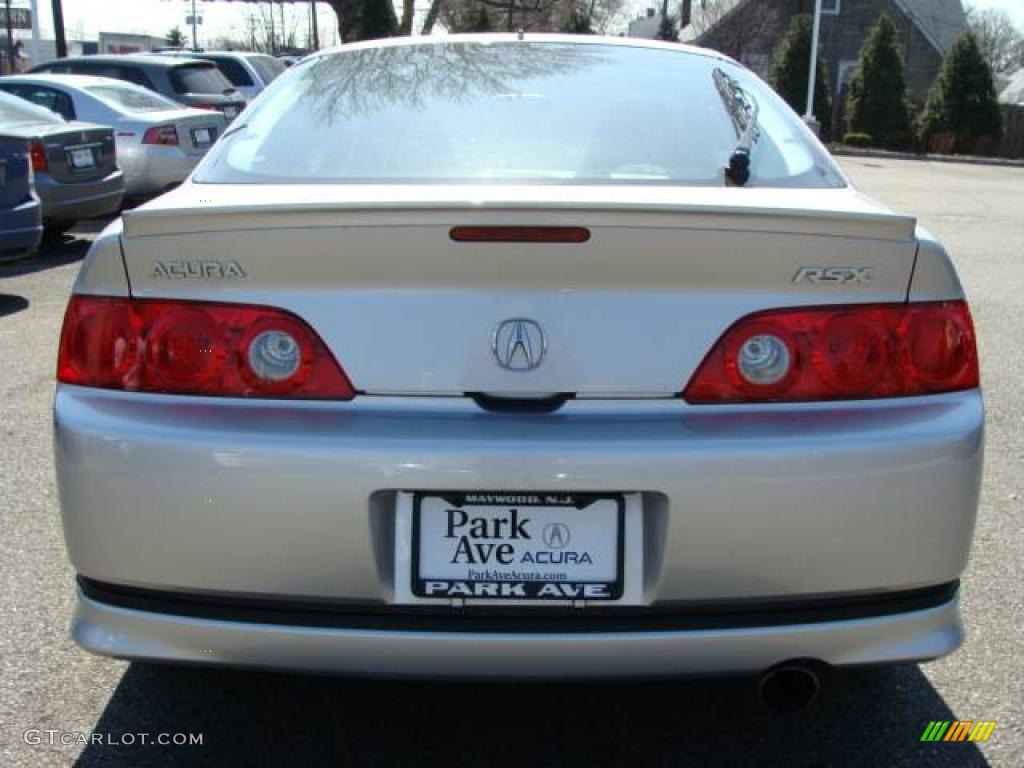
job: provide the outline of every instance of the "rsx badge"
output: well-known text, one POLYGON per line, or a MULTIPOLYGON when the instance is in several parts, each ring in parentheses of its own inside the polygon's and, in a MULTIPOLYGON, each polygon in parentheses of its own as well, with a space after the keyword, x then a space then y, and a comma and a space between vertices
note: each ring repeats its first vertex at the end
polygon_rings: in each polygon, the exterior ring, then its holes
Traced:
POLYGON ((174 279, 210 279, 215 280, 242 279, 247 275, 237 261, 223 261, 213 260, 205 261, 183 260, 184 261, 156 262, 151 278, 174 279))
POLYGON ((791 281, 795 283, 805 282, 818 284, 823 283, 837 283, 841 284, 852 283, 869 283, 872 279, 871 267, 816 267, 804 266, 799 268, 791 281))

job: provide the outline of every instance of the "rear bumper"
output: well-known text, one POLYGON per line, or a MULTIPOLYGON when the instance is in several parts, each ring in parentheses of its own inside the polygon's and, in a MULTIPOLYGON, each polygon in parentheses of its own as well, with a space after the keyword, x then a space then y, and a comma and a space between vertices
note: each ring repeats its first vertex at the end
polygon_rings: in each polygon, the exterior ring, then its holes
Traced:
POLYGON ((518 624, 515 619, 451 620, 423 614, 356 613, 322 605, 296 609, 257 607, 186 596, 163 595, 108 587, 84 581, 72 627, 73 638, 84 648, 102 655, 139 659, 388 676, 556 678, 561 677, 646 677, 733 672, 757 672, 798 656, 841 666, 934 658, 952 652, 963 640, 955 584, 887 598, 782 608, 774 610, 660 611, 654 617, 610 611, 601 619, 588 619, 579 611, 546 621, 535 616, 518 624))
POLYGON ((125 175, 125 195, 133 197, 149 196, 161 193, 183 181, 203 157, 203 154, 189 155, 179 147, 171 147, 148 145, 142 148, 136 147, 122 162, 122 169, 125 175))
POLYGON ((115 170, 104 178, 88 182, 64 183, 57 182, 45 174, 39 174, 36 178, 36 187, 43 206, 43 218, 47 221, 65 221, 101 217, 116 212, 120 208, 124 193, 124 178, 121 170, 115 170))
POLYGON ((35 198, 31 198, 24 203, 3 213, 3 227, 0 231, 0 261, 22 257, 32 251, 38 246, 42 236, 41 215, 41 209, 39 201, 35 198))
POLYGON ((398 490, 569 490, 642 492, 644 603, 795 598, 902 591, 955 581, 966 565, 975 520, 983 453, 983 407, 979 391, 887 401, 788 406, 695 408, 676 401, 571 401, 553 414, 484 413, 468 399, 360 397, 350 403, 250 401, 131 393, 58 385, 55 403, 55 460, 68 553, 77 573, 100 582, 163 590, 390 603, 394 602, 395 501, 398 490))

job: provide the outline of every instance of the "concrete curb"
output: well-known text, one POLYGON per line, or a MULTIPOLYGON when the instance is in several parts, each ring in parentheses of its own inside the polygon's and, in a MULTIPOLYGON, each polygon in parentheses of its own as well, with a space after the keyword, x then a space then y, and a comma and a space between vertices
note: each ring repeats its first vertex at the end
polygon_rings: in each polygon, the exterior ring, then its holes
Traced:
POLYGON ((831 152, 834 156, 886 159, 911 160, 930 162, 952 163, 1017 168, 1024 168, 1024 160, 1019 160, 1003 158, 994 158, 975 156, 931 154, 920 154, 882 150, 857 148, 842 146, 829 147, 831 152))

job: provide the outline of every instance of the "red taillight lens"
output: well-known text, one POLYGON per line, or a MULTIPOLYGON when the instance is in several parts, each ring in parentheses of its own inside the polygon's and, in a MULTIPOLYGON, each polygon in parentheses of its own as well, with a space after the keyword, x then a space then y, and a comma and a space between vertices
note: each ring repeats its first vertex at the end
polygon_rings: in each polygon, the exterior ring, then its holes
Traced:
POLYGON ((204 110, 217 111, 220 109, 217 105, 205 103, 198 104, 192 105, 191 104, 191 108, 204 110))
POLYGON ((36 173, 48 171, 48 161, 45 148, 41 141, 31 141, 29 149, 32 169, 36 173))
POLYGON ((741 319, 720 338, 685 388, 683 398, 692 403, 778 402, 859 399, 919 395, 975 388, 980 381, 973 323, 966 303, 957 301, 901 305, 861 305, 766 311, 741 319))
POLYGON ((175 126, 171 125, 155 126, 146 130, 143 136, 142 144, 156 145, 179 146, 179 138, 175 126))
POLYGON ((355 396, 354 388, 321 339, 303 321, 287 312, 274 308, 187 301, 140 300, 74 295, 68 306, 61 335, 57 375, 59 381, 78 385, 159 393, 243 397, 280 397, 349 400, 355 396))

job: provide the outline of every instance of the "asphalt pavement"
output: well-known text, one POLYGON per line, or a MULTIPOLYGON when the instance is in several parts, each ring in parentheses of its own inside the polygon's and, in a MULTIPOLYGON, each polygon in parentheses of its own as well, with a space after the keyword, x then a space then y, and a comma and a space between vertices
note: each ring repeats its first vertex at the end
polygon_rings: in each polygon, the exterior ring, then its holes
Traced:
POLYGON ((712 678, 667 682, 520 684, 373 681, 132 664, 92 656, 76 648, 66 633, 73 602, 73 575, 64 554, 52 467, 50 417, 57 340, 63 309, 81 259, 99 223, 89 223, 33 259, 0 268, 0 682, 0 766, 243 765, 492 766, 776 765, 781 766, 1024 766, 1024 589, 1024 395, 1024 169, 846 157, 843 164, 860 188, 897 209, 914 213, 949 246, 960 268, 979 331, 989 420, 987 461, 978 530, 962 598, 970 638, 958 653, 932 663, 836 673, 828 678, 818 704, 800 715, 774 716, 760 708, 751 678, 712 678), (923 744, 918 740, 930 720, 997 720, 991 739, 983 744, 923 744), (140 743, 142 732, 151 743, 161 734, 202 734, 202 745, 170 746, 140 743), (61 734, 85 734, 93 743, 61 745, 61 734))

